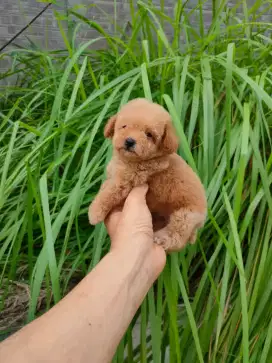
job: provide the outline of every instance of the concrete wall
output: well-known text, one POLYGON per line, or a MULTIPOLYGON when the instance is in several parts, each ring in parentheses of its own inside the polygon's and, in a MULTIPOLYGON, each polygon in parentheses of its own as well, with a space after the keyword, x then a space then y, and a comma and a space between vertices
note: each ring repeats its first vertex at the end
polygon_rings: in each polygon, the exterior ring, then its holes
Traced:
MULTIPOLYGON (((67 8, 79 4, 85 4, 88 10, 78 9, 82 14, 102 25, 107 31, 112 32, 113 28, 112 20, 109 20, 107 14, 111 14, 112 18, 114 13, 114 0, 102 1, 98 0, 94 1, 82 0, 62 0, 57 2, 63 5, 60 7, 53 5, 28 28, 22 35, 14 41, 13 46, 16 44, 29 44, 28 39, 30 39, 36 44, 44 49, 59 49, 64 47, 63 41, 59 31, 58 25, 53 13, 54 10, 57 10, 65 15, 67 8)), ((46 3, 33 0, 0 0, 0 48, 19 31, 45 7, 46 3)), ((123 27, 130 18, 129 4, 129 0, 117 0, 117 23, 123 27)), ((97 36, 97 32, 89 28, 83 27, 78 35, 78 41, 88 40, 97 36)), ((206 27, 210 25, 212 17, 212 0, 207 0, 204 5, 204 18, 206 27)), ((170 15, 173 11, 176 0, 165 0, 166 13, 170 15)), ((188 11, 193 8, 198 4, 198 0, 189 0, 186 5, 188 11)), ((8 66, 7 60, 0 59, 0 71, 4 69, 8 66)), ((193 23, 198 27, 198 19, 194 13, 193 23)), ((271 21, 271 15, 265 15, 262 20, 271 21)), ((234 5, 237 0, 228 1, 230 7, 234 5)), ((153 0, 153 3, 159 6, 161 0, 153 0)), ((252 5, 255 0, 247 0, 248 5, 252 5)), ((67 28, 67 21, 62 24, 67 28)), ((237 12, 243 12, 242 8, 237 12)))
MULTIPOLYGON (((21 45, 30 46, 30 40, 43 49, 61 49, 65 47, 54 12, 57 11, 65 16, 68 7, 75 6, 79 4, 86 4, 87 10, 80 8, 77 11, 100 24, 108 31, 112 32, 112 21, 109 20, 106 14, 114 14, 114 1, 99 1, 77 0, 56 0, 61 6, 52 5, 28 28, 7 48, 5 48, 4 53, 8 49, 14 48, 17 44, 21 45)), ((36 0, 0 0, 0 48, 4 45, 36 16, 47 4, 36 0)), ((129 5, 128 1, 120 0, 117 4, 117 17, 125 23, 129 18, 129 5)), ((87 26, 80 28, 77 38, 79 42, 97 37, 99 33, 87 26)), ((0 59, 0 73, 6 70, 10 66, 8 58, 0 59)), ((63 26, 67 31, 68 27, 67 21, 62 21, 63 26)), ((103 46, 103 43, 97 44, 97 48, 103 46)))

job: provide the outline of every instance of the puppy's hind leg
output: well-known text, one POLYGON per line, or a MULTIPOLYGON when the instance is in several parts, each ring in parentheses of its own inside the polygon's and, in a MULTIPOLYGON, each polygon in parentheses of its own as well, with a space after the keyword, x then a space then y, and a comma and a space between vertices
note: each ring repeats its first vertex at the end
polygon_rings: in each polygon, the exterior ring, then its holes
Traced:
POLYGON ((188 242, 193 243, 195 242, 198 228, 202 227, 204 223, 206 216, 204 213, 201 213, 187 210, 183 208, 173 212, 170 216, 170 220, 166 227, 154 233, 154 242, 162 246, 165 250, 169 252, 178 251, 185 247, 188 242))

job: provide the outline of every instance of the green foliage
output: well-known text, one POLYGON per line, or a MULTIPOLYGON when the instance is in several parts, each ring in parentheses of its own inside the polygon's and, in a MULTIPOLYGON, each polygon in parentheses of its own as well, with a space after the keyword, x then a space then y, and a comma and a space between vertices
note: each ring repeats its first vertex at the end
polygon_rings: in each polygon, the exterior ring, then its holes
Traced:
POLYGON ((89 227, 87 216, 88 206, 100 186, 111 151, 101 132, 106 119, 131 98, 144 96, 162 104, 170 111, 180 140, 179 152, 199 174, 206 188, 209 207, 208 219, 195 246, 189 246, 180 253, 169 256, 165 270, 149 293, 119 347, 113 362, 165 362, 168 353, 170 362, 270 362, 272 355, 272 284, 271 213, 272 209, 271 186, 271 126, 272 122, 271 23, 260 23, 259 14, 269 12, 271 2, 257 1, 251 9, 247 7, 246 1, 241 1, 231 10, 223 0, 214 2, 212 25, 205 31, 202 2, 194 9, 185 12, 185 4, 178 0, 171 17, 164 12, 164 0, 158 9, 150 2, 139 1, 136 11, 131 1, 131 34, 127 35, 116 23, 116 33, 112 35, 73 9, 69 11, 78 21, 96 29, 107 42, 108 50, 95 51, 90 49, 99 39, 76 45, 78 27, 74 29, 73 40, 67 37, 61 26, 62 18, 56 13, 67 50, 47 52, 36 50, 18 49, 4 55, 12 58, 12 67, 2 78, 17 76, 16 84, 2 89, 0 113, 0 259, 1 267, 0 282, 3 287, 2 307, 8 292, 8 281, 23 279, 29 283, 31 295, 28 314, 29 321, 34 318, 41 289, 46 289, 46 309, 56 302, 68 291, 74 280, 79 280, 95 265, 108 250, 109 242, 104 226, 89 227), (140 321, 140 345, 134 344, 132 334, 136 321, 140 321), (239 20, 235 14, 240 4, 245 14, 239 20), (172 39, 164 31, 166 25, 174 30, 172 39), (191 19, 198 16, 199 28, 192 26, 191 19))

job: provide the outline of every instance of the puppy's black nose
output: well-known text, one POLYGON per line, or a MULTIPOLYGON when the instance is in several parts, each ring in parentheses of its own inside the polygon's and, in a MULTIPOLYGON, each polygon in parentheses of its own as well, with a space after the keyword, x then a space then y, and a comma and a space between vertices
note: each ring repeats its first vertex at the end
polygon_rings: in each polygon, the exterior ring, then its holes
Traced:
POLYGON ((125 148, 128 150, 134 147, 136 143, 136 141, 132 138, 130 137, 126 139, 125 142, 125 148))

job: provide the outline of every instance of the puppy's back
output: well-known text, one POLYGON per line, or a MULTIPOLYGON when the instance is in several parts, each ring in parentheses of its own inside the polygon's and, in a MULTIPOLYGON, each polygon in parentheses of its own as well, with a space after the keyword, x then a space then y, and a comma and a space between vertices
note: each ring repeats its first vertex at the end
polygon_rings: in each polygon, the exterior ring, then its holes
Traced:
POLYGON ((207 205, 204 187, 203 186, 199 178, 185 161, 181 157, 176 154, 169 155, 169 168, 166 170, 153 176, 149 183, 149 192, 147 198, 147 202, 151 210, 158 212, 163 210, 167 213, 170 213, 174 210, 184 208, 201 213, 206 213, 207 205))

